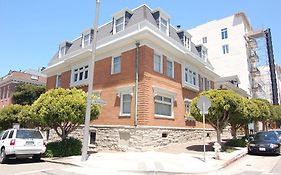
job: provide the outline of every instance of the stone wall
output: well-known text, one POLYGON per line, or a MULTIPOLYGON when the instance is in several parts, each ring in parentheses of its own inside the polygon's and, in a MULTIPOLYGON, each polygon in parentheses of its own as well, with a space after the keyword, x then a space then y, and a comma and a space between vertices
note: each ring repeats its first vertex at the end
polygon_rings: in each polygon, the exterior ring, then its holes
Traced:
MULTIPOLYGON (((195 140, 201 140, 203 135, 203 130, 201 129, 162 127, 157 127, 141 126, 136 128, 132 126, 91 126, 90 129, 91 132, 95 132, 96 134, 95 145, 91 145, 98 150, 106 150, 129 151, 146 151, 165 146, 171 143, 184 143, 195 140)), ((82 127, 68 135, 83 140, 83 129, 82 127)), ((206 129, 206 133, 211 138, 215 138, 217 133, 212 129, 206 129)), ((53 129, 50 133, 49 141, 54 141, 59 139, 53 129)))

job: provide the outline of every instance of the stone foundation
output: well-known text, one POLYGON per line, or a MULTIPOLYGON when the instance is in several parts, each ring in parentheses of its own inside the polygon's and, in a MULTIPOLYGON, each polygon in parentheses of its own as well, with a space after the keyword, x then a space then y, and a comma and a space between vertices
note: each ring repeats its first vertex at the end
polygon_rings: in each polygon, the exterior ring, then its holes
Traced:
MULTIPOLYGON (((92 134, 91 143, 90 145, 98 150, 106 150, 129 151, 143 151, 154 150, 152 149, 166 146, 171 143, 184 143, 195 140, 201 140, 203 137, 203 129, 187 128, 160 127, 144 126, 140 126, 136 128, 132 126, 90 126, 90 132, 97 134, 92 134), (95 135, 95 137, 92 136, 95 135)), ((77 138, 81 140, 83 139, 83 129, 84 128, 80 127, 69 135, 71 137, 77 138)), ((216 136, 214 129, 206 129, 206 136, 210 138, 215 138, 216 136)), ((52 141, 58 140, 60 139, 55 132, 51 129, 49 140, 52 141)))

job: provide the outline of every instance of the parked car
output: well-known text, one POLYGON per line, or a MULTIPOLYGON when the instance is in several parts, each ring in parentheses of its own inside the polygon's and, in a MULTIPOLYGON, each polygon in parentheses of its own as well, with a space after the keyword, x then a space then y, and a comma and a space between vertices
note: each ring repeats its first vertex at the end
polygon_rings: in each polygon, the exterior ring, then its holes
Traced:
POLYGON ((274 131, 263 131, 255 134, 254 137, 250 138, 248 146, 248 153, 251 154, 257 153, 261 153, 280 154, 280 141, 276 132, 274 131))
POLYGON ((8 159, 23 158, 32 157, 34 161, 40 161, 42 154, 45 152, 46 148, 46 142, 45 142, 42 134, 39 130, 33 129, 9 129, 4 131, 3 131, 1 135, 0 136, 0 163, 5 163, 8 159))

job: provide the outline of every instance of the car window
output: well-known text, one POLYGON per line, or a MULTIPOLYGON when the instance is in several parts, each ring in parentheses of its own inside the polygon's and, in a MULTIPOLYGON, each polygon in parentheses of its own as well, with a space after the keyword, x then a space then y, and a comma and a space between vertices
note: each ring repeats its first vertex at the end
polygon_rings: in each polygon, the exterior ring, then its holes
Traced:
POLYGON ((28 138, 37 139, 43 139, 43 138, 40 132, 36 130, 18 130, 16 136, 16 138, 20 138, 24 139, 28 138))
POLYGON ((2 140, 6 139, 7 135, 8 135, 9 131, 6 131, 3 135, 2 140))
POLYGON ((12 138, 14 131, 15 130, 11 130, 9 134, 8 138, 12 138))
POLYGON ((278 140, 278 139, 277 135, 273 132, 261 132, 256 134, 254 139, 257 140, 278 140))

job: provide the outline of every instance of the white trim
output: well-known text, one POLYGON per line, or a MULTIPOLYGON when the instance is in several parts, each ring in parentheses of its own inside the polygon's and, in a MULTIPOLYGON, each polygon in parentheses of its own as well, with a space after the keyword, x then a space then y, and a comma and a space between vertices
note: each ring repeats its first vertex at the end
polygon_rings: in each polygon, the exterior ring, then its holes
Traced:
POLYGON ((174 60, 168 57, 167 56, 167 61, 166 66, 167 66, 166 69, 166 76, 170 78, 173 78, 174 80, 174 69, 175 71, 174 66, 174 60), (168 69, 168 64, 167 63, 170 62, 172 63, 172 77, 168 76, 168 71, 167 73, 168 69))
POLYGON ((174 119, 174 99, 175 99, 174 97, 169 95, 165 93, 160 93, 156 95, 154 97, 154 114, 155 118, 159 118, 174 119), (171 105, 171 116, 167 115, 156 114, 155 111, 155 107, 156 109, 155 103, 165 104, 167 105, 171 105), (155 99, 156 96, 162 97, 163 98, 167 98, 171 99, 171 102, 166 102, 162 100, 160 101, 155 99))
POLYGON ((176 101, 177 93, 172 91, 167 90, 163 88, 158 87, 153 85, 152 87, 153 89, 154 97, 158 95, 162 96, 161 95, 169 97, 171 97, 175 100, 173 101, 176 101))
MULTIPOLYGON (((83 62, 77 65, 72 66, 71 69, 71 74, 70 87, 79 86, 87 85, 88 83, 90 72, 91 70, 90 69, 91 65, 90 67, 90 61, 85 61, 87 62, 83 62), (83 72, 83 76, 82 80, 77 80, 78 81, 74 82, 74 70, 76 69, 80 69, 82 67, 86 67, 84 66, 88 66, 88 75, 87 79, 84 79, 84 74, 83 72)), ((79 79, 79 73, 78 75, 78 79, 79 79)), ((84 69, 83 71, 85 71, 84 69)))
POLYGON ((163 55, 158 53, 158 52, 154 50, 153 59, 153 69, 154 71, 159 73, 163 74, 163 65, 164 67, 163 60, 163 55), (155 62, 155 55, 161 56, 160 57, 160 72, 159 72, 156 70, 155 69, 155 64, 154 66, 155 62))
POLYGON ((111 63, 111 75, 112 75, 116 74, 121 73, 122 69, 122 58, 121 53, 120 55, 112 56, 111 63), (114 59, 117 58, 120 57, 120 71, 118 72, 113 72, 114 70, 114 59))
POLYGON ((131 94, 129 95, 133 96, 134 90, 133 91, 134 85, 127 85, 129 86, 122 87, 118 87, 117 90, 117 96, 120 97, 121 97, 121 94, 124 93, 131 94))
POLYGON ((118 115, 123 116, 130 117, 131 115, 131 111, 132 99, 132 95, 129 93, 122 92, 121 94, 120 92, 120 114, 118 115), (123 110, 123 106, 124 98, 123 100, 124 96, 123 98, 124 95, 129 95, 130 97, 130 113, 122 113, 124 112, 123 110))

